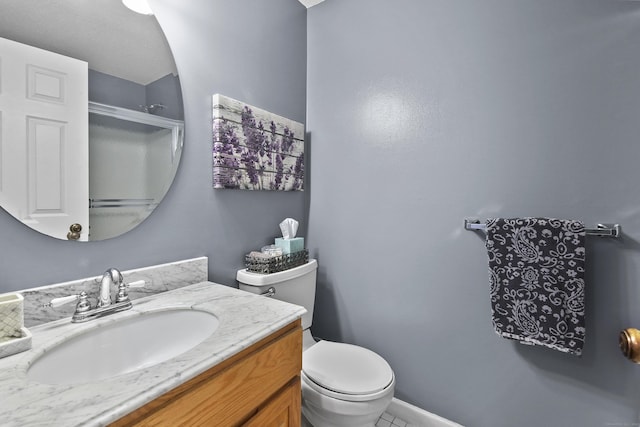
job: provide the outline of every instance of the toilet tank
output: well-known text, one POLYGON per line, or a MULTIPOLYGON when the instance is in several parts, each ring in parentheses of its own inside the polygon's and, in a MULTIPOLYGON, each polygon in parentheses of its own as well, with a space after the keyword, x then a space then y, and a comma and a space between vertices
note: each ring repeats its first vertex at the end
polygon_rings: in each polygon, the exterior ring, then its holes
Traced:
POLYGON ((302 316, 302 328, 307 329, 311 326, 312 322, 315 299, 317 263, 316 259, 311 259, 306 264, 287 270, 280 272, 268 274, 264 274, 249 272, 245 269, 238 271, 236 277, 240 289, 246 291, 257 294, 266 294, 271 286, 276 290, 273 298, 305 307, 308 312, 302 316))

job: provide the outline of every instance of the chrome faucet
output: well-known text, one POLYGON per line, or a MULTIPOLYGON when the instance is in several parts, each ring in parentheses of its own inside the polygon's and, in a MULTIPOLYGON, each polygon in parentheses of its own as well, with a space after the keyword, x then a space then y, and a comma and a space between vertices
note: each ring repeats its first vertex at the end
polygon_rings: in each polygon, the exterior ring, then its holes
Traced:
POLYGON ((132 303, 129 298, 127 290, 128 287, 144 287, 146 281, 140 280, 126 284, 121 273, 117 268, 109 268, 99 280, 100 287, 96 305, 92 307, 89 301, 87 292, 83 291, 78 295, 74 295, 53 299, 48 304, 44 304, 45 307, 56 307, 73 301, 77 301, 76 308, 72 318, 72 323, 78 323, 87 321, 132 308, 132 303), (117 290, 115 302, 111 300, 111 290, 114 286, 117 290))
POLYGON ((110 268, 104 273, 100 282, 100 290, 97 307, 106 307, 112 305, 111 296, 111 288, 115 286, 118 290, 123 283, 123 277, 119 270, 115 268, 110 268))

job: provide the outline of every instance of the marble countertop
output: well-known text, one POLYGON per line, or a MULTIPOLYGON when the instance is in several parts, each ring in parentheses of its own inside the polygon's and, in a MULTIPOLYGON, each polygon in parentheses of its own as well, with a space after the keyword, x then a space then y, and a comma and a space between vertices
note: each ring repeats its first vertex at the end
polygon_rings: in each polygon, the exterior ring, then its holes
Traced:
POLYGON ((33 335, 32 349, 18 354, 0 359, 0 419, 3 426, 105 426, 266 337, 273 332, 301 317, 307 311, 301 307, 210 282, 203 282, 134 301, 134 307, 130 310, 85 323, 75 324, 68 318, 29 328, 33 335), (172 359, 154 366, 94 383, 66 385, 51 385, 34 382, 27 377, 26 371, 33 360, 59 342, 82 333, 99 325, 138 315, 148 311, 156 311, 174 308, 192 308, 213 313, 220 321, 218 329, 198 346, 172 359))

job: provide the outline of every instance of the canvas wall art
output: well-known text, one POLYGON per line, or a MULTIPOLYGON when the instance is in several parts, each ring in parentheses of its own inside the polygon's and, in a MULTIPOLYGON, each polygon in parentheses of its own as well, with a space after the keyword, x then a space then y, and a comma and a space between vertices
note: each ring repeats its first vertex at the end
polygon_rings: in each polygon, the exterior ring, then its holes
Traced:
POLYGON ((302 191, 304 187, 304 125, 294 121, 216 93, 213 97, 213 186, 217 189, 273 190, 288 191, 302 191))

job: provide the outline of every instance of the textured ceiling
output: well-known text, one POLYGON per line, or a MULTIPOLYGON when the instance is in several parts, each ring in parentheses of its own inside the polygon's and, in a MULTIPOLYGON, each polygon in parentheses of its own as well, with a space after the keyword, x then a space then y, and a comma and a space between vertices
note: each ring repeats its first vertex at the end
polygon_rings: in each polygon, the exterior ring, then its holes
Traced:
POLYGON ((51 51, 83 60, 89 62, 89 68, 142 84, 147 84, 170 73, 178 74, 165 38, 155 18, 135 13, 123 6, 120 0, 0 0, 0 36, 51 51))

